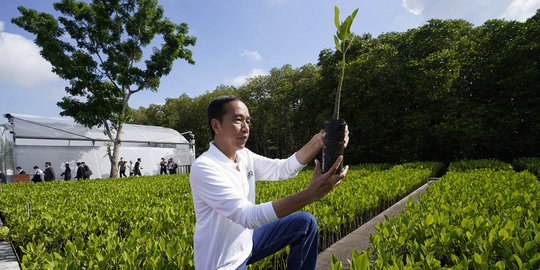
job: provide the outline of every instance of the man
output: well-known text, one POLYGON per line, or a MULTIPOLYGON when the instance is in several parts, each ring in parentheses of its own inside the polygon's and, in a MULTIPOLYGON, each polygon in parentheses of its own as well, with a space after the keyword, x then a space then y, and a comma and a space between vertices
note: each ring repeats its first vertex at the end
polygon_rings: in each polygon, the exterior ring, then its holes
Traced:
POLYGON ((177 166, 176 161, 175 163, 171 157, 168 161, 167 166, 169 173, 170 174, 176 174, 176 172, 178 165, 177 166))
POLYGON ((134 166, 134 171, 133 175, 137 176, 141 176, 142 175, 141 173, 141 169, 144 169, 140 166, 141 162, 141 158, 137 158, 137 160, 134 166))
POLYGON ((160 167, 160 174, 167 174, 167 161, 166 163, 165 158, 161 158, 160 165, 159 163, 160 167))
POLYGON ((70 164, 68 163, 66 163, 65 166, 65 168, 64 172, 61 173, 61 176, 64 176, 64 181, 68 181, 71 180, 72 175, 71 172, 70 164))
POLYGON ((34 170, 34 174, 31 180, 31 181, 35 183, 42 182, 42 179, 44 174, 42 170, 41 170, 37 165, 33 167, 34 170))
POLYGON ((75 175, 75 179, 80 180, 84 179, 84 167, 81 162, 77 162, 76 165, 77 163, 77 173, 75 175))
MULTIPOLYGON (((199 157, 192 165, 190 180, 196 216, 196 226, 194 239, 195 269, 246 269, 246 265, 262 259, 290 245, 287 269, 315 269, 318 247, 318 230, 317 223, 313 215, 303 212, 294 213, 304 206, 320 199, 333 189, 346 175, 348 166, 339 174, 334 174, 343 158, 339 157, 329 173, 321 174, 319 161, 315 161, 316 167, 311 183, 306 189, 284 198, 260 204, 255 204, 255 180, 261 179, 274 180, 292 178, 322 150, 325 132, 321 132, 313 136, 311 140, 293 155, 286 159, 270 159, 258 155, 245 148, 249 135, 250 114, 246 105, 235 96, 221 96, 212 101, 208 108, 208 122, 213 140, 209 145, 209 149, 199 157)), ((346 133, 345 143, 349 139, 346 133)))
POLYGON ((90 166, 86 165, 84 161, 82 162, 81 163, 81 164, 83 168, 83 179, 90 179, 90 178, 93 173, 89 167, 90 166))
POLYGON ((7 176, 3 173, 1 169, 0 170, 0 183, 7 183, 7 176))
POLYGON ((45 162, 44 180, 45 181, 52 181, 56 179, 54 170, 53 169, 51 165, 51 162, 45 162))
POLYGON ((17 166, 16 169, 18 173, 16 174, 26 174, 26 172, 21 168, 23 167, 17 166))
POLYGON ((127 162, 123 160, 123 157, 121 157, 119 162, 118 164, 120 173, 120 177, 127 177, 126 172, 126 164, 127 162))

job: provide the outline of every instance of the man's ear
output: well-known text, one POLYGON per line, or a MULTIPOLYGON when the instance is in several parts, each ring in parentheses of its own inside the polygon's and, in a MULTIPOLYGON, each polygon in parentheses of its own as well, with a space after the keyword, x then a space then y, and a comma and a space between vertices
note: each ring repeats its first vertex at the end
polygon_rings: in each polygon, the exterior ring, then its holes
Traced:
POLYGON ((215 134, 219 134, 220 122, 218 119, 213 118, 212 120, 211 118, 211 126, 215 134))

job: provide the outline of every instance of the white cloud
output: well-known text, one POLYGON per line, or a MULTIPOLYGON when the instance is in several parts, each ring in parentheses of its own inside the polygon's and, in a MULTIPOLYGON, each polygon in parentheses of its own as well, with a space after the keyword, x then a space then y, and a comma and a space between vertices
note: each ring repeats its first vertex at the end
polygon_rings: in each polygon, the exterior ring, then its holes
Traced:
POLYGON ((540 8, 540 0, 402 0, 402 6, 410 12, 414 14, 422 16, 426 20, 434 18, 439 19, 464 19, 477 25, 481 25, 487 20, 492 19, 503 18, 507 20, 516 20, 523 21, 534 14, 537 9, 540 8))
POLYGON ((246 50, 244 50, 241 52, 241 56, 245 57, 252 61, 258 61, 262 60, 262 56, 256 51, 246 50))
POLYGON ((0 32, 3 32, 4 28, 4 22, 0 21, 0 32))
POLYGON ((246 83, 249 78, 252 78, 257 76, 261 76, 268 75, 268 73, 261 69, 255 68, 251 70, 250 74, 246 75, 241 75, 236 77, 232 79, 227 80, 227 83, 231 84, 235 86, 240 86, 246 83))
POLYGON ((511 20, 524 21, 535 14, 537 9, 540 8, 540 0, 514 0, 507 9, 504 13, 502 17, 511 20))
POLYGON ((423 1, 421 0, 403 0, 402 2, 402 6, 412 13, 416 15, 420 15, 423 11, 425 7, 423 1))
POLYGON ((29 40, 19 35, 3 32, 3 22, 0 22, 0 82, 29 87, 38 85, 42 83, 60 79, 59 77, 51 71, 52 67, 50 63, 45 60, 39 53, 39 47, 29 40))

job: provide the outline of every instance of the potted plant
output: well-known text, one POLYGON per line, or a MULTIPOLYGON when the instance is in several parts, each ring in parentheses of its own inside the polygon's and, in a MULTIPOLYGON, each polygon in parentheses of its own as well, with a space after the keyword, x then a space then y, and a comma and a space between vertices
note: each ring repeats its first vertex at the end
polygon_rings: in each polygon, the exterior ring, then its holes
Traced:
MULTIPOLYGON (((358 8, 341 23, 339 19, 339 9, 336 5, 334 8, 334 21, 337 31, 334 36, 334 40, 337 51, 341 52, 342 58, 339 64, 340 64, 341 71, 336 92, 334 104, 333 117, 332 119, 325 122, 325 132, 326 130, 325 144, 323 152, 323 172, 327 172, 335 162, 339 155, 343 155, 346 124, 345 120, 341 119, 339 114, 340 108, 341 91, 343 83, 346 64, 346 53, 352 43, 349 39, 351 33, 350 28, 355 17, 358 11, 358 8)), ((342 163, 336 172, 339 173, 342 169, 342 163)))

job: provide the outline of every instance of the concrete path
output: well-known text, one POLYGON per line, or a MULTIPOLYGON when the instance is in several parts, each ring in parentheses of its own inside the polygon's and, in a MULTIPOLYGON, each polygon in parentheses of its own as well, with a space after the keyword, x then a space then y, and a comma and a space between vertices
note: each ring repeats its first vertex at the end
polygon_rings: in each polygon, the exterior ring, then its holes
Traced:
POLYGON ((391 217, 400 213, 400 211, 405 210, 409 197, 413 197, 414 202, 417 202, 418 196, 426 190, 428 186, 434 179, 430 179, 430 181, 408 195, 392 206, 357 229, 328 248, 318 255, 317 269, 322 270, 326 270, 331 269, 331 260, 332 254, 334 255, 342 262, 345 269, 348 269, 352 250, 355 249, 358 251, 366 250, 370 245, 369 236, 376 233, 375 226, 384 221, 384 216, 391 217))
MULTIPOLYGON (((10 243, 6 241, 0 241, 0 270, 19 270, 21 269, 18 263, 17 259, 13 250, 10 243)), ((0 219, 0 227, 3 227, 3 223, 0 219)))

